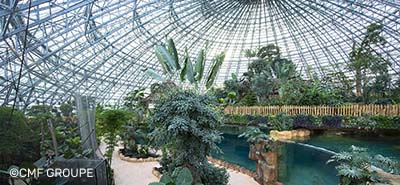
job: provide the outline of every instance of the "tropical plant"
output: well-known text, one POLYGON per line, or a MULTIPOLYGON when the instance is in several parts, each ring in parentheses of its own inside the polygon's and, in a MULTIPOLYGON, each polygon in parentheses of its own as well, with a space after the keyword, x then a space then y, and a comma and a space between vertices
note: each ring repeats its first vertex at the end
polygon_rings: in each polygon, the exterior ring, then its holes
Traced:
POLYGON ((149 96, 145 97, 146 95, 144 91, 146 90, 144 89, 135 89, 128 93, 124 98, 124 108, 131 113, 132 117, 129 121, 125 126, 130 129, 136 128, 139 125, 144 123, 147 115, 148 115, 150 111, 149 108, 150 98, 149 96))
POLYGON ((295 69, 296 68, 292 61, 281 57, 280 50, 278 46, 270 44, 257 50, 245 50, 245 55, 252 60, 248 67, 248 72, 242 75, 248 77, 250 84, 251 91, 255 93, 258 102, 264 102, 270 97, 279 94, 282 98, 283 94, 282 93, 284 85, 288 83, 289 80, 296 78, 297 74, 295 69))
POLYGON ((270 126, 272 130, 276 130, 280 131, 291 130, 293 127, 293 121, 292 117, 288 115, 284 112, 279 112, 274 118, 273 116, 270 122, 270 126))
MULTIPOLYGON (((145 145, 138 146, 138 140, 141 139, 147 140, 146 134, 147 136, 146 129, 144 129, 145 120, 150 113, 149 104, 155 94, 146 95, 145 89, 135 89, 127 94, 124 98, 124 106, 126 110, 130 112, 131 117, 129 121, 124 124, 120 135, 124 146, 123 153, 124 151, 124 155, 133 155, 146 156, 149 154, 148 149, 149 148, 145 145)), ((159 88, 158 83, 157 87, 153 86, 155 88, 159 88)), ((158 90, 153 89, 153 92, 158 90)))
POLYGON ((117 137, 120 135, 124 124, 128 121, 130 117, 128 112, 121 110, 104 110, 99 116, 98 121, 96 125, 99 129, 103 133, 104 141, 107 144, 106 149, 105 156, 109 164, 111 165, 112 158, 114 150, 117 145, 118 139, 117 137))
POLYGON ((386 74, 387 68, 390 65, 374 48, 381 46, 383 46, 386 42, 385 38, 381 34, 383 30, 383 25, 374 23, 367 27, 367 30, 363 39, 357 48, 356 42, 353 45, 352 51, 350 53, 350 58, 348 66, 349 69, 354 71, 355 75, 356 89, 356 96, 366 96, 366 91, 362 92, 363 86, 366 87, 369 80, 367 76, 368 73, 379 72, 386 74))
POLYGON ((73 102, 64 102, 66 103, 62 103, 60 107, 61 114, 65 117, 70 117, 72 116, 73 108, 73 102))
POLYGON ((318 126, 314 124, 315 120, 315 118, 311 115, 297 114, 299 115, 295 115, 293 119, 294 127, 298 128, 301 127, 307 127, 318 126))
POLYGON ((229 92, 227 95, 228 103, 229 105, 233 105, 234 104, 237 97, 237 94, 234 92, 229 92))
MULTIPOLYGON (((177 167, 170 176, 166 174, 164 175, 160 178, 160 182, 155 182, 148 184, 151 185, 192 185, 193 183, 193 178, 191 172, 188 168, 184 167, 177 167)), ((196 185, 200 185, 200 183, 196 183, 196 185)))
POLYGON ((351 127, 354 127, 359 129, 374 130, 377 126, 377 122, 375 120, 371 119, 371 115, 364 113, 362 115, 350 120, 351 121, 347 124, 351 127))
POLYGON ((252 106, 256 105, 257 101, 257 96, 252 92, 251 92, 247 94, 243 97, 242 101, 240 101, 241 104, 247 106, 252 106))
MULTIPOLYGON (((42 156, 46 156, 50 154, 55 154, 56 152, 53 144, 52 137, 50 134, 50 129, 48 124, 49 122, 54 123, 58 123, 56 122, 61 121, 54 115, 53 110, 54 110, 50 105, 46 105, 42 104, 44 105, 34 105, 30 107, 27 111, 27 116, 31 119, 28 119, 29 123, 32 127, 33 135, 37 136, 36 141, 40 142, 40 155, 42 156)), ((54 128, 57 126, 53 124, 54 128)))
POLYGON ((124 107, 128 110, 130 111, 136 109, 140 109, 143 111, 148 108, 148 102, 146 98, 145 97, 145 89, 135 89, 128 93, 124 98, 124 107))
POLYGON ((217 143, 221 141, 222 137, 219 128, 222 123, 222 117, 218 111, 218 107, 214 103, 210 97, 206 95, 200 95, 194 92, 188 91, 177 90, 168 93, 156 101, 152 117, 150 119, 150 126, 154 130, 150 133, 151 143, 153 147, 163 149, 163 158, 160 162, 163 169, 163 174, 171 175, 178 167, 187 167, 193 176, 193 183, 202 183, 206 185, 217 184, 227 184, 228 176, 225 170, 217 168, 209 164, 207 158, 211 153, 212 150, 218 150, 217 143))
POLYGON ((260 75, 255 75, 251 81, 251 91, 256 95, 257 101, 257 102, 261 102, 266 100, 267 99, 269 95, 273 94, 276 89, 277 83, 275 80, 270 79, 267 75, 263 74, 258 74, 260 75))
POLYGON ((308 101, 304 101, 305 99, 306 94, 305 89, 306 89, 305 85, 306 83, 301 79, 290 79, 285 83, 278 85, 280 86, 278 90, 280 104, 291 105, 296 105, 303 104, 308 101))
POLYGON ((374 169, 377 167, 389 173, 393 173, 398 172, 399 163, 388 158, 384 157, 381 155, 377 155, 374 157, 368 156, 367 149, 354 146, 351 146, 350 151, 342 152, 336 154, 332 156, 330 160, 327 161, 327 163, 334 163, 338 164, 336 168, 340 177, 340 185, 362 185, 369 184, 375 182, 386 182, 386 180, 381 178, 374 169))
POLYGON ((231 79, 224 81, 224 88, 226 92, 232 92, 236 93, 237 97, 236 98, 238 99, 240 95, 239 93, 240 89, 240 83, 238 79, 236 74, 232 73, 231 75, 231 79))
POLYGON ((46 123, 47 120, 54 120, 55 118, 53 111, 54 110, 51 106, 47 105, 33 105, 27 110, 27 114, 34 122, 39 123, 46 123))
POLYGON ((159 62, 161 65, 164 72, 167 77, 166 79, 156 72, 150 68, 146 69, 146 73, 153 78, 160 81, 170 81, 178 77, 182 83, 187 80, 190 84, 195 86, 195 88, 198 88, 203 79, 203 76, 207 75, 205 79, 205 85, 207 89, 213 85, 218 72, 223 62, 225 57, 225 53, 220 53, 212 60, 212 64, 210 70, 205 74, 206 49, 201 49, 199 52, 194 64, 194 66, 186 48, 183 61, 183 63, 181 63, 174 41, 172 39, 168 39, 167 43, 155 46, 155 53, 159 62))
POLYGON ((245 132, 239 135, 238 137, 243 137, 247 139, 247 142, 252 143, 256 143, 260 142, 269 138, 268 135, 267 135, 258 128, 252 126, 248 126, 250 127, 247 127, 245 132))
POLYGON ((399 104, 400 102, 400 79, 397 79, 397 81, 393 83, 393 86, 390 92, 390 96, 392 96, 389 98, 393 99, 394 102, 399 104))
POLYGON ((23 113, 18 110, 14 110, 11 118, 12 108, 8 107, 0 107, 0 153, 0 169, 8 169, 9 165, 13 164, 17 164, 23 161, 17 161, 22 156, 28 156, 29 150, 28 146, 29 146, 30 141, 33 134, 27 124, 26 119, 23 113))
POLYGON ((321 119, 322 125, 329 128, 340 128, 342 124, 343 119, 342 118, 341 116, 335 115, 324 115, 326 116, 322 116, 321 119))
POLYGON ((81 142, 81 138, 79 132, 77 132, 77 128, 70 128, 60 125, 55 128, 56 133, 56 137, 59 145, 57 149, 61 156, 66 159, 77 158, 87 158, 91 155, 93 151, 90 149, 83 149, 81 142))

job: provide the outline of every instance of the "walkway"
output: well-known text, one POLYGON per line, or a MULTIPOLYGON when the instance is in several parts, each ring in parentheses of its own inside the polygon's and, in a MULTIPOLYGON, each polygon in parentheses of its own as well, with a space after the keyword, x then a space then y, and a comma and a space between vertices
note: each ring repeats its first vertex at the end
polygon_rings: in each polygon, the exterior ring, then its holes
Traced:
MULTIPOLYGON (((114 176, 116 185, 148 185, 149 183, 159 181, 152 173, 153 167, 159 166, 158 162, 153 162, 133 163, 121 160, 118 155, 117 149, 113 156, 112 167, 114 170, 114 176)), ((258 185, 258 183, 248 176, 231 170, 228 170, 230 176, 229 183, 231 185, 258 185)))

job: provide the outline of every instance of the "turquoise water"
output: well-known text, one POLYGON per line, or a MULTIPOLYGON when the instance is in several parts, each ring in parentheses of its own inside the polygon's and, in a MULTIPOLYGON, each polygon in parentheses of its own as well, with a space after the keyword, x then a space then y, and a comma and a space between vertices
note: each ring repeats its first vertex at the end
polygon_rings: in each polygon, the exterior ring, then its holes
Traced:
POLYGON ((386 137, 376 135, 364 136, 341 136, 333 134, 325 134, 323 135, 318 135, 312 136, 310 140, 305 141, 304 143, 328 149, 337 152, 348 150, 353 145, 366 148, 371 155, 375 155, 380 154, 386 157, 389 157, 398 161, 400 161, 400 136, 384 136, 386 137))
MULTIPOLYGON (((286 185, 338 185, 338 178, 336 175, 335 164, 326 165, 326 162, 333 154, 323 150, 326 149, 336 152, 346 150, 352 145, 355 145, 368 148, 371 154, 380 154, 400 160, 400 137, 383 137, 373 136, 369 137, 353 136, 323 135, 312 136, 309 140, 302 142, 309 145, 298 143, 282 143, 279 149, 279 180, 286 185)), ((248 159, 249 147, 248 143, 243 138, 239 138, 234 134, 224 134, 224 140, 218 145, 224 153, 221 155, 215 155, 213 156, 255 171, 255 161, 248 159)))
POLYGON ((251 160, 248 158, 249 150, 249 145, 246 141, 246 140, 242 138, 238 138, 238 135, 227 134, 223 134, 224 139, 222 141, 219 145, 220 149, 223 151, 223 154, 213 154, 213 156, 217 158, 222 159, 233 164, 236 164, 251 170, 255 170, 255 161, 251 160))
POLYGON ((279 154, 279 181, 284 183, 286 185, 335 185, 339 184, 339 180, 336 175, 335 164, 326 164, 326 162, 332 155, 332 153, 322 151, 313 147, 304 146, 296 143, 282 143, 282 147, 280 147, 279 154))

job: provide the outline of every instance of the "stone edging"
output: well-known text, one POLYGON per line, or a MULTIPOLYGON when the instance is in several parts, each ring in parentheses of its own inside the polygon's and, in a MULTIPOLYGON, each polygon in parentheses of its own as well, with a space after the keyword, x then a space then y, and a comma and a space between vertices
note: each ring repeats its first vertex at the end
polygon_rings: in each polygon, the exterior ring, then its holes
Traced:
POLYGON ((152 158, 154 157, 144 158, 133 158, 124 156, 119 150, 118 152, 119 158, 124 161, 137 163, 144 162, 155 162, 160 160, 161 158, 162 157, 152 158))
POLYGON ((249 176, 254 178, 255 177, 257 176, 256 172, 252 171, 238 165, 229 163, 225 161, 217 159, 210 157, 208 157, 208 160, 212 163, 223 167, 227 169, 232 170, 237 172, 242 173, 249 176))

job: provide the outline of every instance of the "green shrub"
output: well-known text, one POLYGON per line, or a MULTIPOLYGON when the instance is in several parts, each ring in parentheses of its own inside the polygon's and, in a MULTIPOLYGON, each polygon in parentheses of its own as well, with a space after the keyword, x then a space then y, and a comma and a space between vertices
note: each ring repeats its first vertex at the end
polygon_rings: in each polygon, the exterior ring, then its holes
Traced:
POLYGON ((393 128, 400 129, 400 116, 397 116, 392 118, 393 122, 393 128))
POLYGON ((272 130, 284 131, 285 130, 292 130, 293 128, 293 118, 289 115, 283 112, 279 112, 276 116, 270 117, 270 126, 272 130))
POLYGON ((353 119, 350 119, 347 125, 350 127, 354 128, 370 130, 374 130, 377 126, 377 122, 375 120, 371 119, 370 115, 366 114, 361 115, 363 116, 354 117, 353 119))
POLYGON ((322 126, 322 118, 319 116, 312 116, 314 117, 313 122, 314 125, 320 127, 318 126, 322 126))
POLYGON ((298 128, 299 127, 312 127, 316 126, 319 127, 324 126, 328 128, 353 128, 370 130, 379 129, 400 129, 400 117, 392 117, 381 115, 376 115, 372 116, 368 114, 364 114, 361 116, 338 116, 330 115, 320 116, 304 115, 300 114, 291 116, 284 113, 278 113, 278 115, 261 116, 245 115, 226 115, 225 122, 226 123, 246 124, 253 123, 268 123, 271 129, 289 130, 294 127, 298 128), (262 122, 258 121, 262 119, 262 122))
POLYGON ((268 135, 267 135, 258 128, 251 126, 249 126, 244 133, 241 134, 237 137, 245 137, 249 143, 256 143, 261 141, 264 140, 268 139, 268 135))
POLYGON ((206 163, 205 165, 201 166, 200 171, 201 181, 202 181, 204 185, 223 185, 228 184, 229 179, 229 175, 228 174, 224 168, 219 168, 212 165, 213 164, 206 163))
POLYGON ((322 125, 323 126, 329 128, 340 128, 342 124, 342 118, 341 116, 333 115, 325 115, 321 117, 322 125))
POLYGON ((160 182, 155 182, 148 184, 151 185, 192 185, 193 181, 193 177, 189 169, 185 167, 177 167, 173 172, 171 176, 170 176, 166 174, 161 177, 160 182))
POLYGON ((379 178, 376 173, 373 169, 373 167, 377 167, 389 173, 395 174, 399 174, 399 163, 381 155, 377 155, 373 157, 368 155, 365 148, 356 147, 352 145, 349 152, 341 152, 332 156, 332 158, 326 162, 329 163, 335 162, 339 164, 336 167, 336 168, 340 177, 340 185, 348 185, 369 184, 373 182, 384 182, 387 180, 379 178))
POLYGON ((257 99, 256 95, 252 92, 248 93, 250 94, 245 95, 241 101, 240 102, 241 105, 244 106, 253 106, 257 104, 257 99))
POLYGON ((3 169, 8 169, 9 165, 23 162, 16 159, 25 155, 29 152, 27 147, 31 140, 32 132, 28 126, 26 122, 26 118, 22 112, 18 110, 14 110, 12 118, 11 117, 12 108, 8 107, 0 107, 0 165, 0 169, 5 170, 3 169))
POLYGON ((300 115, 294 115, 293 117, 294 123, 294 127, 307 127, 314 126, 314 117, 310 115, 298 114, 300 115))
MULTIPOLYGON (((373 120, 377 123, 376 127, 382 129, 396 129, 396 127, 394 123, 394 119, 390 117, 382 115, 374 115, 376 116, 372 116, 371 119, 373 120)), ((398 126, 397 128, 399 128, 398 126)))
POLYGON ((248 122, 248 116, 246 115, 239 115, 235 114, 233 115, 225 115, 225 123, 238 124, 247 124, 248 122))
POLYGON ((129 113, 125 111, 121 110, 103 110, 105 111, 101 112, 96 126, 98 126, 99 130, 103 133, 104 139, 104 141, 107 145, 106 149, 105 156, 110 165, 111 163, 114 149, 117 145, 118 140, 117 138, 121 133, 123 126, 129 119, 129 113))
POLYGON ((218 148, 216 144, 220 142, 222 138, 219 129, 222 124, 222 117, 217 106, 214 103, 211 98, 206 95, 200 95, 190 91, 182 91, 179 90, 169 93, 157 100, 155 106, 152 117, 149 122, 153 130, 149 135, 151 139, 151 143, 154 147, 163 149, 163 158, 160 163, 163 169, 163 174, 171 176, 176 169, 180 167, 187 167, 193 176, 193 182, 208 185, 212 185, 216 184, 220 185, 227 184, 228 178, 226 170, 214 167, 209 164, 207 158, 211 153, 212 150, 217 150, 218 148))

